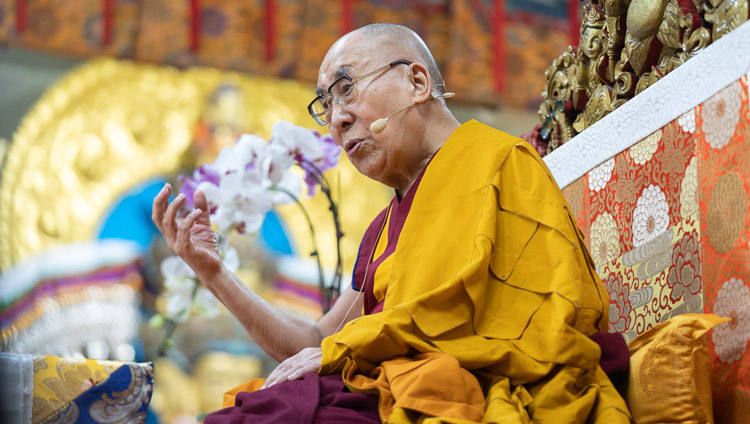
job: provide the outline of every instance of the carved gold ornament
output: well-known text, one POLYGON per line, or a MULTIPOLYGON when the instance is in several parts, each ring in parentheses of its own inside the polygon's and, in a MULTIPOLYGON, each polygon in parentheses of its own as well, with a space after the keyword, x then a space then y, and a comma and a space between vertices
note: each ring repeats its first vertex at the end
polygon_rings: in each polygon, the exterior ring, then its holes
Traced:
MULTIPOLYGON (((310 85, 272 78, 254 77, 208 68, 195 68, 185 71, 165 66, 152 66, 108 59, 91 62, 73 71, 49 89, 22 121, 10 145, 0 181, 0 271, 55 245, 94 238, 102 220, 119 197, 130 188, 153 177, 174 175, 180 166, 195 166, 190 148, 196 139, 195 130, 208 98, 219 86, 228 82, 238 87, 244 106, 243 116, 232 119, 244 126, 243 131, 269 138, 272 124, 282 119, 308 127, 317 127, 307 113, 306 104, 315 91, 310 85)), ((346 159, 329 178, 341 197, 344 231, 349 235, 344 240, 345 264, 351 266, 361 236, 370 220, 387 201, 391 193, 358 173, 346 159), (361 209, 356 202, 363 202, 361 209)), ((319 245, 324 252, 336 243, 325 201, 317 197, 302 199, 316 223, 319 245)), ((280 211, 302 255, 310 251, 308 231, 300 212, 290 206, 280 211)))
POLYGON ((688 2, 673 0, 594 0, 584 3, 579 48, 570 47, 554 61, 545 74, 547 81, 538 113, 542 126, 541 137, 547 144, 549 153, 653 84, 719 38, 748 20, 748 0, 695 0, 688 2))
POLYGON ((0 267, 4 269, 28 256, 60 243, 86 240, 92 237, 99 218, 118 196, 135 183, 170 171, 178 166, 181 154, 191 143, 191 128, 200 111, 200 97, 211 84, 211 78, 196 76, 181 79, 179 71, 169 68, 146 67, 112 60, 99 60, 75 70, 52 87, 26 116, 14 136, 3 172, 0 190, 0 267))
POLYGON ((714 41, 738 27, 743 23, 748 20, 748 0, 724 0, 720 2, 710 2, 715 6, 705 13, 705 20, 713 25, 712 37, 714 41))

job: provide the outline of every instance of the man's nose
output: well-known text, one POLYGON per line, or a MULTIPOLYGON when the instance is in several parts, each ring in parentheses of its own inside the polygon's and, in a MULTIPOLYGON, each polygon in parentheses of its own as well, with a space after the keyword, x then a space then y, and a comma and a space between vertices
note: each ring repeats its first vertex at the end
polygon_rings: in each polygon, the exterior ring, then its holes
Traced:
POLYGON ((344 131, 352 124, 354 119, 352 114, 350 113, 349 108, 340 106, 336 102, 332 102, 330 109, 330 125, 340 132, 344 131))

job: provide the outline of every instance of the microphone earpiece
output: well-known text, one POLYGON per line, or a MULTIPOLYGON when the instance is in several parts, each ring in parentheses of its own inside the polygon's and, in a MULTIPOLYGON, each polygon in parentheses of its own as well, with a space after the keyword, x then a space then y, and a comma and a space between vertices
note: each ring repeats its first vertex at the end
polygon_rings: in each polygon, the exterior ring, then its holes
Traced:
POLYGON ((373 122, 370 126, 370 131, 374 134, 379 134, 383 132, 387 125, 387 120, 386 118, 382 118, 373 122))
MULTIPOLYGON (((381 118, 371 123, 370 128, 371 133, 375 134, 379 134, 383 132, 387 126, 388 120, 393 116, 415 105, 417 103, 412 103, 412 105, 407 106, 393 113, 385 118, 381 118)), ((440 95, 437 91, 433 91, 430 96, 434 99, 441 98, 450 98, 456 95, 454 94, 456 93, 448 92, 441 94, 440 95)))
POLYGON ((387 125, 387 121, 393 116, 413 106, 418 103, 413 103, 393 113, 386 118, 382 118, 375 121, 370 125, 370 131, 375 134, 379 134, 384 131, 387 125))

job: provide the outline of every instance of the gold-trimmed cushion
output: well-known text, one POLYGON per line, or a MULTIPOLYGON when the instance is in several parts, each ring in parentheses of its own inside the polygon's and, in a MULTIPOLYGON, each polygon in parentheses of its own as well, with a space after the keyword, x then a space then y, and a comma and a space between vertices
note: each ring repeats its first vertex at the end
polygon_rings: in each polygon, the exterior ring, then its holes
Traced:
POLYGON ((704 336, 709 329, 729 320, 713 314, 682 314, 658 325, 635 338, 629 345, 631 353, 630 372, 627 393, 627 401, 633 417, 636 423, 713 423, 710 377, 707 355, 707 348, 704 336))

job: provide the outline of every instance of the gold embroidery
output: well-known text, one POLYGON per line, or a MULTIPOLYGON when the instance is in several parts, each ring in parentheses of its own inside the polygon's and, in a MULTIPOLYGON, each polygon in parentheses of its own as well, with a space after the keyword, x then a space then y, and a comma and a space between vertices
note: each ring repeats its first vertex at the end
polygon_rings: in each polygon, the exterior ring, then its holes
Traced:
POLYGON ((90 416, 99 423, 108 424, 132 422, 135 417, 145 419, 145 411, 137 414, 134 413, 143 406, 148 403, 152 389, 151 384, 146 384, 147 379, 151 376, 151 367, 141 367, 135 364, 126 365, 131 372, 131 381, 128 388, 120 392, 113 393, 113 397, 103 394, 102 400, 94 402, 89 409, 90 416))
POLYGON ((711 193, 708 203, 707 220, 707 236, 710 243, 718 253, 727 253, 737 241, 747 212, 747 195, 742 186, 742 180, 735 172, 729 172, 719 178, 711 193))

